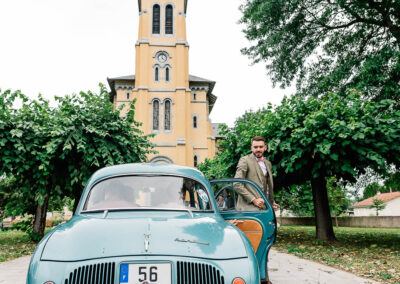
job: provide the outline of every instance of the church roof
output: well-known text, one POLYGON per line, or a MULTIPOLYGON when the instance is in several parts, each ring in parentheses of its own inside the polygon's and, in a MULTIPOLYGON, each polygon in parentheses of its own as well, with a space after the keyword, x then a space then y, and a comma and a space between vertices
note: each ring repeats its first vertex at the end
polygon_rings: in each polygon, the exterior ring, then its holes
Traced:
MULTIPOLYGON (((140 0, 138 0, 138 4, 139 12, 143 11, 142 10, 142 4, 141 6, 142 1, 140 0)), ((186 15, 187 8, 187 4, 188 0, 184 0, 184 12, 186 15)))
MULTIPOLYGON (((212 92, 214 88, 216 82, 207 79, 192 75, 189 75, 189 86, 192 83, 208 84, 209 85, 209 89, 208 90, 207 95, 209 99, 209 112, 211 113, 212 110, 215 103, 217 99, 217 96, 213 95, 212 92)), ((110 98, 116 94, 115 89, 115 82, 117 81, 124 82, 129 82, 133 84, 134 84, 135 80, 135 75, 126 75, 128 76, 123 76, 111 78, 107 78, 111 91, 110 94, 110 98)))

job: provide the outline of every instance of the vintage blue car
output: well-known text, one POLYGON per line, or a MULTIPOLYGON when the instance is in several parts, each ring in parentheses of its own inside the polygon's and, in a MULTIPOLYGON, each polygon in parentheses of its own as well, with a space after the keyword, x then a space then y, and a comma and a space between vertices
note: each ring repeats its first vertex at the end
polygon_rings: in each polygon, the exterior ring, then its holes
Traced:
POLYGON ((265 200, 267 207, 263 210, 245 212, 235 207, 236 193, 234 187, 244 185, 258 187, 249 181, 234 179, 222 179, 209 182, 200 171, 192 168, 174 165, 140 164, 127 164, 104 168, 93 174, 86 186, 74 216, 69 222, 60 225, 47 234, 38 245, 31 260, 27 280, 28 284, 71 284, 96 283, 109 284, 113 283, 148 284, 259 284, 266 275, 265 267, 269 250, 275 240, 276 224, 274 213, 269 203, 265 200))

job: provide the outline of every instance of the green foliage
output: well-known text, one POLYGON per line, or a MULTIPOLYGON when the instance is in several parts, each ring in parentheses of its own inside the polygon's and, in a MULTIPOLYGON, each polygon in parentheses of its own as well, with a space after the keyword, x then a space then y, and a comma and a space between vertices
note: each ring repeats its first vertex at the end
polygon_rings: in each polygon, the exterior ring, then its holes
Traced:
POLYGON ((313 198, 311 188, 309 181, 303 185, 293 185, 276 193, 275 196, 276 201, 279 205, 282 213, 283 209, 289 211, 296 216, 307 216, 309 217, 314 216, 314 211, 313 198))
POLYGON ((321 99, 311 97, 305 100, 297 96, 283 99, 282 104, 274 108, 270 107, 254 112, 247 112, 241 117, 237 119, 233 128, 225 128, 221 133, 227 137, 220 142, 222 150, 213 161, 207 161, 207 172, 222 172, 229 176, 233 176, 237 162, 241 156, 250 153, 250 141, 253 136, 260 135, 266 137, 268 148, 265 157, 272 162, 277 188, 299 184, 303 184, 313 178, 320 176, 341 178, 346 182, 355 182, 357 175, 363 174, 368 167, 379 173, 386 173, 386 164, 400 164, 400 147, 398 143, 393 143, 400 138, 400 111, 393 108, 395 101, 387 100, 376 102, 372 102, 363 97, 358 93, 353 91, 348 93, 346 97, 331 93, 321 99))
MULTIPOLYGON (((272 162, 275 186, 275 191, 295 185, 301 185, 318 180, 315 184, 315 190, 321 192, 321 196, 326 194, 325 177, 333 177, 346 183, 354 183, 358 175, 363 174, 368 167, 379 174, 386 173, 388 165, 400 166, 400 146, 397 142, 400 137, 400 111, 395 108, 395 101, 389 100, 384 100, 377 102, 369 100, 356 91, 349 91, 346 96, 330 93, 319 99, 312 96, 306 99, 300 96, 295 96, 283 99, 282 104, 273 108, 270 104, 267 108, 252 112, 248 112, 236 120, 233 128, 224 128, 221 134, 226 137, 221 143, 221 151, 214 159, 199 167, 202 171, 207 165, 206 174, 212 176, 219 173, 231 178, 234 174, 236 165, 240 157, 250 152, 251 137, 258 135, 265 136, 267 143, 266 158, 272 162)), ((330 223, 328 203, 322 200, 314 200, 314 204, 320 204, 328 228, 330 223)))
POLYGON ((276 0, 265 1, 261 0, 246 0, 241 10, 243 14, 241 21, 245 26, 244 32, 251 45, 243 49, 242 53, 248 56, 256 63, 262 61, 266 62, 266 68, 273 82, 285 87, 296 81, 298 91, 303 94, 317 96, 331 92, 335 92, 344 95, 347 88, 354 88, 363 92, 366 96, 377 99, 398 98, 400 94, 400 6, 398 1, 377 1, 373 0, 353 1, 338 1, 300 0, 296 1, 276 0))
POLYGON ((380 215, 379 214, 379 211, 383 210, 386 206, 386 205, 383 200, 376 198, 374 198, 373 201, 373 205, 370 206, 370 208, 372 208, 376 210, 376 216, 380 215))
POLYGON ((363 193, 363 195, 361 199, 366 199, 375 196, 378 192, 383 193, 387 193, 391 191, 398 191, 400 188, 400 172, 396 171, 392 171, 390 168, 387 170, 389 173, 386 177, 383 175, 378 177, 382 181, 383 179, 383 185, 381 185, 376 181, 370 183, 365 186, 363 193))
POLYGON ((328 195, 331 212, 332 216, 338 216, 345 212, 351 204, 351 200, 348 198, 347 193, 348 193, 345 187, 342 183, 338 182, 336 178, 334 177, 330 177, 332 178, 327 178, 327 185, 328 195))
POLYGON ((102 167, 118 164, 140 162, 145 161, 152 145, 149 140, 149 136, 144 135, 138 128, 140 124, 134 120, 134 102, 130 105, 125 117, 121 117, 122 106, 116 110, 110 101, 107 90, 102 84, 98 95, 90 92, 55 98, 59 105, 54 127, 51 133, 52 141, 46 145, 47 152, 53 153, 59 158, 58 163, 62 164, 65 171, 64 175, 68 177, 62 187, 75 193, 72 197, 79 196, 87 180, 93 172, 102 167))
POLYGON ((363 194, 363 198, 361 199, 366 199, 372 197, 376 195, 378 191, 382 192, 383 187, 378 184, 377 182, 373 182, 365 187, 363 194))
POLYGON ((393 192, 394 191, 400 191, 400 171, 399 171, 392 173, 384 182, 385 191, 383 192, 389 192, 391 188, 393 192))
POLYGON ((12 194, 13 188, 13 179, 11 178, 4 177, 0 177, 0 222, 2 222, 3 218, 7 216, 4 215, 6 214, 5 210, 8 203, 12 194))
POLYGON ((33 225, 33 217, 31 216, 27 216, 16 222, 12 225, 12 228, 25 232, 29 235, 32 235, 33 225))
MULTIPOLYGON (((37 100, 31 100, 20 92, 0 91, 0 176, 4 174, 15 178, 14 188, 5 208, 9 215, 35 214, 42 205, 45 213, 49 204, 51 209, 62 208, 64 196, 68 196, 74 199, 78 199, 87 180, 93 172, 102 167, 116 164, 138 162, 144 161, 152 146, 149 140, 149 136, 144 135, 138 128, 140 124, 134 120, 134 104, 129 105, 127 115, 121 118, 121 108, 116 110, 109 99, 109 94, 104 86, 100 84, 100 93, 96 94, 91 92, 74 94, 63 97, 56 97, 57 107, 51 107, 48 101, 39 96, 37 100), (18 101, 22 102, 22 107, 17 109, 12 106, 18 101)), ((42 213, 40 220, 35 219, 33 232, 38 236, 43 236, 45 218, 42 213)))
MULTIPOLYGON (((296 216, 315 216, 311 184, 308 182, 302 185, 293 185, 288 188, 283 189, 275 194, 276 202, 280 205, 280 209, 288 210, 296 216)), ((338 216, 347 210, 351 202, 347 195, 347 191, 343 184, 339 183, 335 177, 327 178, 327 183, 328 197, 332 216, 338 216)))

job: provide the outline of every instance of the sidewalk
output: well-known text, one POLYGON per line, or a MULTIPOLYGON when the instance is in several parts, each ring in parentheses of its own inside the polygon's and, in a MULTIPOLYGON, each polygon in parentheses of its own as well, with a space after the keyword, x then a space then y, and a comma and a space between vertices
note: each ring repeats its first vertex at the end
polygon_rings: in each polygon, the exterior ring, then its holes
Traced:
MULTIPOLYGON (((278 252, 275 250, 271 250, 269 268, 270 280, 275 284, 290 284, 294 283, 299 284, 334 284, 338 283, 343 284, 366 284, 379 283, 374 281, 360 278, 352 274, 323 265, 310 261, 304 260, 288 254, 278 252)), ((30 256, 26 256, 8 262, 0 263, 0 284, 25 284, 27 271, 29 264, 30 256)))
POLYGON ((25 256, 9 261, 0 263, 0 284, 25 284, 26 282, 26 277, 29 264, 31 256, 25 256))
POLYGON ((310 283, 315 284, 334 284, 338 283, 343 284, 374 284, 378 282, 361 278, 350 273, 317 263, 299 258, 290 254, 282 253, 272 249, 269 255, 269 276, 273 284, 293 284, 291 283, 302 284, 310 283))

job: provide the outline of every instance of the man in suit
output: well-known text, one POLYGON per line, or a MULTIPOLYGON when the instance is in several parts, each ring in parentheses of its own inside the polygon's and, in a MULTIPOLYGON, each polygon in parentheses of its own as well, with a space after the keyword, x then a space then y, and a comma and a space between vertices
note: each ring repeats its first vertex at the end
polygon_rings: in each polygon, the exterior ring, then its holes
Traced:
MULTIPOLYGON (((275 210, 277 209, 277 205, 274 200, 273 186, 272 165, 270 161, 266 160, 263 156, 264 152, 266 151, 265 138, 261 136, 256 136, 252 138, 251 147, 252 153, 241 158, 238 163, 235 178, 243 178, 248 179, 256 183, 264 192, 266 196, 275 210)), ((248 211, 262 210, 266 208, 264 201, 255 189, 249 185, 235 184, 235 190, 238 194, 237 206, 237 210, 248 211)))
MULTIPOLYGON (((274 200, 273 186, 272 165, 270 161, 266 160, 263 156, 264 152, 266 151, 265 138, 261 136, 256 136, 252 138, 251 147, 252 153, 241 158, 238 163, 235 178, 243 178, 251 180, 258 185, 264 192, 275 211, 278 206, 274 200)), ((237 183, 234 187, 238 195, 236 209, 239 210, 246 211, 265 210, 266 206, 264 201, 254 187, 237 183)), ((272 284, 268 276, 268 267, 267 269, 268 262, 266 262, 266 282, 262 283, 272 284)))

